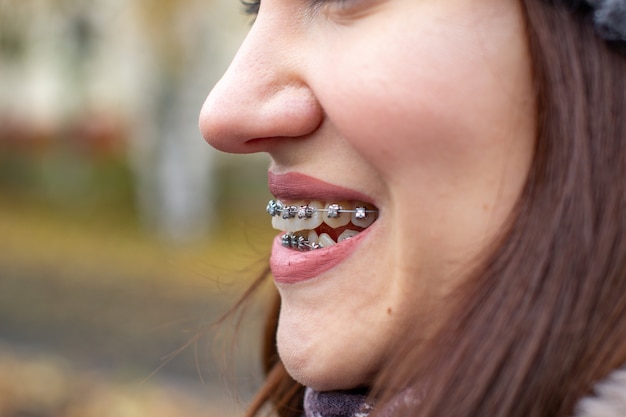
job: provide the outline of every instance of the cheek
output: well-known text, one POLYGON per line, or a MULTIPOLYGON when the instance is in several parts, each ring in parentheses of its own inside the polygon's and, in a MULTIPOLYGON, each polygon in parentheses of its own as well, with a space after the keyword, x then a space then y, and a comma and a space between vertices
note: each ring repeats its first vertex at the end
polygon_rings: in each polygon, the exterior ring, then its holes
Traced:
POLYGON ((457 91, 446 90, 447 82, 440 77, 415 71, 405 71, 377 79, 354 77, 339 88, 333 89, 333 97, 328 99, 326 109, 331 120, 336 128, 349 144, 382 173, 392 175, 419 168, 427 172, 450 163, 458 167, 459 158, 465 158, 469 146, 481 146, 477 143, 471 144, 468 140, 468 126, 458 121, 467 113, 468 104, 460 98, 457 91), (398 88, 408 85, 413 87, 398 88))
POLYGON ((382 173, 389 173, 388 181, 399 174, 419 174, 422 178, 443 175, 453 178, 484 169, 484 161, 489 158, 501 158, 502 142, 510 139, 513 132, 526 123, 532 108, 530 80, 523 54, 514 55, 513 59, 497 60, 479 53, 471 39, 449 45, 427 43, 423 45, 416 40, 404 40, 409 53, 398 46, 391 48, 380 45, 368 48, 353 48, 350 53, 327 60, 339 64, 327 69, 318 86, 317 93, 332 123, 349 144, 382 173))
MULTIPOLYGON (((418 218, 420 222, 408 223, 402 220, 396 229, 402 234, 399 239, 413 242, 411 247, 433 262, 433 270, 443 263, 458 265, 475 254, 504 221, 524 181, 532 152, 533 116, 529 73, 525 67, 523 54, 507 55, 479 53, 473 45, 480 42, 469 37, 464 41, 445 45, 428 43, 424 45, 413 39, 410 54, 397 47, 355 48, 340 57, 334 57, 328 62, 338 62, 320 81, 317 92, 332 123, 349 145, 375 169, 389 188, 394 200, 393 214, 399 219, 418 218), (442 254, 460 254, 464 259, 441 259, 442 254), (505 55, 505 60, 494 59, 505 55), (497 205, 498 212, 491 210, 497 205)), ((406 259, 414 259, 414 253, 406 253, 406 259)))
MULTIPOLYGON (((404 169, 409 161, 411 166, 431 165, 434 156, 461 154, 468 147, 466 123, 459 123, 476 105, 477 97, 481 97, 479 84, 468 83, 468 79, 478 81, 473 73, 481 71, 472 64, 471 54, 451 48, 443 38, 436 42, 422 42, 422 35, 409 38, 403 33, 387 36, 384 42, 377 38, 362 39, 357 42, 349 41, 352 46, 338 51, 327 51, 322 62, 333 62, 332 66, 318 69, 316 93, 334 126, 354 148, 381 171, 404 169), (459 66, 460 61, 467 61, 470 65, 459 66)), ((455 45, 462 49, 466 45, 455 45)))

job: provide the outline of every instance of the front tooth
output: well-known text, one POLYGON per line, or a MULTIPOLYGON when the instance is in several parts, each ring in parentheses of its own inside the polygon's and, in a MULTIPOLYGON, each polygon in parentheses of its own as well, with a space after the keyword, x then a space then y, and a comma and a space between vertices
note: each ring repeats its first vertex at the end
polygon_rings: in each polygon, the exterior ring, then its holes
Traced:
POLYGON ((318 201, 312 201, 308 204, 304 201, 298 201, 285 206, 284 208, 295 207, 299 209, 308 205, 310 208, 314 209, 310 218, 300 216, 296 213, 293 217, 286 219, 281 215, 279 215, 272 217, 272 227, 275 229, 288 232, 292 232, 315 229, 321 225, 323 221, 323 213, 318 211, 324 207, 322 203, 318 201))
POLYGON ((291 220, 285 219, 283 219, 281 215, 276 216, 272 217, 272 227, 277 230, 283 231, 287 231, 288 225, 290 221, 291 220))
MULTIPOLYGON (((300 219, 298 219, 296 215, 292 217, 285 215, 281 214, 272 217, 272 227, 275 229, 287 232, 293 232, 303 230, 303 229, 298 227, 302 225, 299 223, 300 219)), ((283 210, 287 210, 293 207, 297 207, 294 205, 285 205, 283 210)))
MULTIPOLYGON (((328 203, 325 207, 326 212, 323 217, 323 222, 333 228, 341 227, 346 225, 350 222, 351 218, 350 213, 339 213, 338 217, 329 217, 329 213, 332 216, 332 206, 336 206, 337 203, 328 203)), ((346 202, 343 202, 338 204, 342 210, 350 208, 346 202)))
POLYGON ((345 231, 341 233, 338 237, 337 242, 341 242, 342 241, 350 238, 355 236, 360 233, 357 231, 346 229, 345 231))
POLYGON ((318 243, 323 247, 328 247, 336 244, 336 243, 327 233, 323 233, 319 236, 318 243))
MULTIPOLYGON (((307 219, 299 218, 296 214, 292 217, 285 219, 284 227, 286 228, 282 230, 289 232, 294 232, 303 230, 307 229, 306 224, 307 219)), ((307 204, 303 201, 298 201, 289 205, 289 207, 295 207, 297 211, 297 209, 307 204)))

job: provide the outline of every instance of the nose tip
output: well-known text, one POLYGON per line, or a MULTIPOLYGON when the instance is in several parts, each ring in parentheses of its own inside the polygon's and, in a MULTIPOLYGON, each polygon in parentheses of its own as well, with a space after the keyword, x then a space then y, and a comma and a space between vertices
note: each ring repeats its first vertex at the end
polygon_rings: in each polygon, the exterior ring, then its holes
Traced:
POLYGON ((311 135, 324 122, 325 114, 315 92, 314 82, 320 82, 311 71, 311 61, 317 55, 311 51, 308 26, 300 23, 307 20, 300 17, 303 9, 297 2, 276 3, 269 1, 256 17, 255 21, 229 68, 206 99, 200 114, 199 125, 202 135, 209 144, 222 151, 233 153, 270 152, 286 141, 277 139, 299 138, 311 135))
POLYGON ((237 106, 229 96, 227 92, 222 93, 220 83, 218 83, 211 92, 205 101, 202 107, 199 118, 199 125, 200 131, 206 142, 215 148, 224 152, 237 152, 236 149, 244 146, 247 139, 239 134, 234 127, 239 125, 235 119, 242 116, 237 110, 237 106))
POLYGON ((293 138, 309 135, 317 129, 323 119, 323 110, 309 87, 303 83, 282 85, 277 88, 270 84, 265 85, 258 80, 246 83, 239 79, 227 79, 228 74, 215 87, 209 95, 202 108, 199 120, 200 131, 207 142, 212 146, 222 151, 232 153, 247 153, 267 151, 272 142, 271 138, 293 138))
POLYGON ((229 153, 246 153, 266 151, 276 142, 271 138, 292 138, 311 135, 323 121, 323 111, 312 89, 306 82, 307 66, 302 44, 306 39, 302 37, 300 31, 291 29, 287 33, 284 23, 286 17, 275 10, 273 13, 259 14, 255 23, 225 74, 208 96, 202 108, 199 120, 200 130, 206 141, 215 148, 229 153))

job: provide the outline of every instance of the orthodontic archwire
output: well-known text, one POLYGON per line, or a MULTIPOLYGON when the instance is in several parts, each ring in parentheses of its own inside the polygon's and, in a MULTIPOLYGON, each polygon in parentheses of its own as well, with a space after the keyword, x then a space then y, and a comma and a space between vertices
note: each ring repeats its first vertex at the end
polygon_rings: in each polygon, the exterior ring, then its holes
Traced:
POLYGON ((363 219, 367 218, 368 214, 374 214, 378 212, 377 210, 372 210, 362 206, 355 207, 355 209, 344 209, 340 204, 332 204, 327 207, 329 208, 320 209, 314 208, 307 205, 299 206, 289 205, 285 205, 281 202, 277 200, 270 200, 266 208, 267 213, 273 217, 276 216, 280 216, 284 219, 294 218, 296 217, 300 219, 311 218, 313 214, 318 212, 326 214, 328 218, 339 218, 344 213, 355 214, 356 219, 363 219))
POLYGON ((296 249, 302 251, 309 251, 317 249, 321 249, 323 246, 315 242, 311 242, 299 233, 285 233, 281 238, 281 242, 283 247, 291 248, 296 249))

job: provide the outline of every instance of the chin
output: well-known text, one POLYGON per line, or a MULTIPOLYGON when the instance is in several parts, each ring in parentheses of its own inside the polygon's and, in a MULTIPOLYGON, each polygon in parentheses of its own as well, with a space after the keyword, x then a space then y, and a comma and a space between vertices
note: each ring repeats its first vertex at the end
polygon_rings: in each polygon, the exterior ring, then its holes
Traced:
POLYGON ((293 379, 304 386, 311 388, 317 391, 325 391, 348 390, 368 385, 366 375, 341 367, 330 367, 321 365, 310 364, 311 366, 303 365, 298 361, 292 361, 290 357, 284 358, 280 355, 286 370, 293 379))
POLYGON ((334 346, 326 346, 321 342, 317 347, 315 342, 300 343, 290 335, 281 336, 280 326, 279 325, 278 340, 278 352, 285 369, 294 380, 303 385, 318 391, 346 390, 368 385, 372 379, 373 372, 369 360, 364 363, 362 355, 356 355, 350 350, 343 349, 339 350, 334 346), (355 361, 356 357, 360 361, 355 361))

